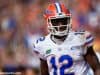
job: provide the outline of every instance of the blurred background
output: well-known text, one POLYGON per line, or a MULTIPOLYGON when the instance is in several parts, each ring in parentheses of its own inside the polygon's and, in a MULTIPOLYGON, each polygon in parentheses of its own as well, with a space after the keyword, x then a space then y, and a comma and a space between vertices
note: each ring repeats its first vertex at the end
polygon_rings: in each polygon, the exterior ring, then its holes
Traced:
MULTIPOLYGON (((40 61, 34 55, 31 51, 29 51, 28 45, 31 41, 35 41, 31 39, 33 38, 37 38, 42 35, 48 35, 46 22, 43 16, 43 14, 49 3, 56 2, 54 1, 59 1, 65 4, 66 7, 70 10, 72 14, 73 24, 73 29, 76 30, 87 30, 91 32, 95 38, 94 45, 94 49, 97 54, 99 57, 100 59, 100 0, 5 0, 0 0, 0 74, 5 75, 10 75, 8 74, 4 74, 3 72, 10 72, 17 73, 13 75, 39 75, 39 69, 40 61)), ((14 74, 10 74, 11 75, 12 75, 14 74)))

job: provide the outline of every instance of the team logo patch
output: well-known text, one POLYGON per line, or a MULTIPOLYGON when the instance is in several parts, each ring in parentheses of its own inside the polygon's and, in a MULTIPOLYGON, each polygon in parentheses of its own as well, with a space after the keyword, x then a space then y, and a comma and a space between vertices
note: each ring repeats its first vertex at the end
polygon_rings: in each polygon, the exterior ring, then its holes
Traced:
POLYGON ((46 54, 50 54, 51 53, 51 49, 48 49, 46 52, 46 54))

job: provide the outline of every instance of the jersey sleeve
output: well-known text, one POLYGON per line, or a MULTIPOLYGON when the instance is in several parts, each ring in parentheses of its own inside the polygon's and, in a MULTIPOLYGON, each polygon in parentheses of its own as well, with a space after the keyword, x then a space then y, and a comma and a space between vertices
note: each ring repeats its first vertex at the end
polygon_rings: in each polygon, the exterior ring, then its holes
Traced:
POLYGON ((27 46, 31 53, 44 60, 45 60, 44 53, 42 49, 43 49, 41 43, 39 43, 37 42, 37 38, 29 37, 27 39, 27 46))
POLYGON ((45 60, 45 56, 42 46, 35 44, 34 43, 32 50, 36 55, 37 56, 42 59, 45 60))
POLYGON ((87 47, 93 46, 94 40, 94 38, 92 34, 88 32, 86 32, 85 35, 86 39, 85 44, 87 47))

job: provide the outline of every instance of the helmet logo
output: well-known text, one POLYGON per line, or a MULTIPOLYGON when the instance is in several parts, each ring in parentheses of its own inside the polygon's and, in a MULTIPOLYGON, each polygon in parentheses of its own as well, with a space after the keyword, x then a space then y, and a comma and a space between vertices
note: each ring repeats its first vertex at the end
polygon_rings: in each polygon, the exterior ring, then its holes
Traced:
POLYGON ((47 11, 46 9, 45 14, 52 14, 52 11, 48 10, 47 11))

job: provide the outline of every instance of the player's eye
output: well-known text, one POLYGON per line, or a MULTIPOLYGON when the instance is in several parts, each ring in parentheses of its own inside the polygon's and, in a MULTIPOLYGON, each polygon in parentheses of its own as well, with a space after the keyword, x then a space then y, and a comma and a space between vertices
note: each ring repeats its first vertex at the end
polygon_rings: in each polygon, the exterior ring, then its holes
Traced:
POLYGON ((57 19, 51 19, 51 22, 53 26, 58 26, 59 22, 59 20, 57 19))
POLYGON ((53 26, 66 25, 70 23, 70 17, 64 17, 66 18, 61 18, 51 19, 51 22, 53 26))

